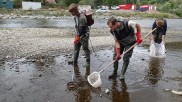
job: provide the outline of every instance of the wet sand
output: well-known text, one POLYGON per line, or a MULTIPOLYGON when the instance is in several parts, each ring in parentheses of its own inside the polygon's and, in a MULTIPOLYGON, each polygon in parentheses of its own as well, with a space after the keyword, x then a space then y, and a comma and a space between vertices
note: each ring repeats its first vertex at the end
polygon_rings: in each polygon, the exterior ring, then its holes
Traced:
MULTIPOLYGON (((72 30, 58 29, 36 29, 20 29, 1 29, 0 33, 1 37, 1 52, 0 77, 0 101, 5 102, 33 102, 31 101, 40 102, 56 102, 60 101, 73 102, 99 102, 103 101, 108 102, 175 102, 181 102, 182 98, 180 95, 173 94, 170 90, 181 90, 182 84, 182 70, 181 72, 182 64, 182 58, 180 42, 181 36, 179 32, 169 31, 176 33, 177 37, 169 36, 166 46, 167 51, 165 59, 149 58, 148 45, 147 40, 145 40, 143 45, 135 47, 133 55, 130 64, 126 73, 126 77, 125 81, 121 81, 117 78, 114 80, 108 80, 108 75, 112 73, 112 66, 111 66, 101 74, 102 85, 98 88, 94 88, 88 84, 86 77, 94 71, 99 71, 109 64, 112 60, 113 42, 112 38, 106 30, 98 30, 92 31, 91 39, 94 49, 90 46, 91 52, 91 64, 90 68, 86 66, 84 55, 82 49, 79 59, 78 68, 75 68, 75 73, 74 80, 77 84, 76 89, 70 90, 67 87, 67 83, 71 81, 71 77, 73 69, 73 65, 68 65, 68 63, 72 58, 72 52, 73 44, 72 46, 73 35, 71 34, 72 30), (109 88, 109 92, 107 95, 104 91, 109 88)), ((120 73, 122 65, 122 59, 119 66, 118 74, 120 73)), ((148 31, 148 28, 146 30, 145 35, 148 31)))

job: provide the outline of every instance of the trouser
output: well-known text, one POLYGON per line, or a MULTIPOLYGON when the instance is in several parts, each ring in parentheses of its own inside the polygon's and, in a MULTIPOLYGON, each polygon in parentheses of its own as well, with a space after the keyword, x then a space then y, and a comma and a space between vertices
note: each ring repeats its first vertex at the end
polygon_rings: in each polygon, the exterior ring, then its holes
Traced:
POLYGON ((155 33, 153 35, 154 42, 159 44, 163 41, 162 40, 163 29, 156 29, 155 33))
POLYGON ((154 42, 160 44, 162 41, 162 34, 157 34, 153 35, 154 37, 154 42))
MULTIPOLYGON (((126 53, 125 54, 123 57, 123 65, 121 74, 124 74, 126 72, 128 65, 130 61, 131 56, 132 58, 133 49, 134 48, 131 49, 126 53)), ((132 46, 133 45, 128 45, 130 46, 120 46, 121 48, 120 54, 121 52, 121 54, 132 46)), ((118 61, 115 61, 113 65, 114 69, 114 71, 117 71, 118 67, 118 61)), ((113 58, 114 61, 116 58, 116 51, 114 51, 113 58)))
POLYGON ((77 63, 78 59, 81 46, 82 46, 82 47, 84 51, 86 56, 86 60, 87 64, 90 64, 90 56, 89 43, 89 36, 87 35, 88 36, 81 37, 79 42, 76 44, 75 43, 74 52, 74 63, 77 63))

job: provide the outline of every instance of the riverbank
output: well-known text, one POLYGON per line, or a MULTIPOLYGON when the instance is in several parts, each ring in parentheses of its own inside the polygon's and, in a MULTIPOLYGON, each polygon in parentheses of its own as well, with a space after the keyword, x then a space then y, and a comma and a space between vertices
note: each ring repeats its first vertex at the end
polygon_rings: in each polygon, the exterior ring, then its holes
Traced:
MULTIPOLYGON (((67 83, 71 81, 71 76, 73 72, 73 66, 67 63, 72 59, 74 34, 72 36, 73 28, 55 29, 57 28, 2 28, 0 31, 0 58, 5 58, 0 61, 0 101, 5 102, 44 102, 56 102, 60 101, 71 102, 77 101, 78 102, 121 102, 125 100, 133 102, 181 102, 182 97, 180 95, 182 82, 181 69, 182 68, 181 61, 182 56, 181 51, 176 51, 176 49, 182 50, 181 43, 181 30, 168 30, 167 41, 166 45, 168 45, 167 51, 165 59, 151 58, 150 59, 148 49, 139 46, 135 47, 130 63, 126 73, 126 80, 120 81, 118 77, 114 80, 108 80, 108 75, 112 74, 112 66, 111 66, 101 74, 102 84, 100 88, 93 88, 86 79, 89 74, 95 71, 99 71, 109 64, 112 60, 113 52, 113 47, 114 42, 112 37, 109 33, 108 28, 102 28, 91 29, 91 35, 90 33, 92 44, 96 52, 91 54, 91 64, 89 68, 85 66, 85 59, 83 50, 81 50, 78 63, 78 68, 74 68, 74 81, 77 85, 75 89, 70 90, 67 87, 67 83), (104 92, 107 89, 109 93, 104 92)), ((146 35, 151 30, 148 28, 142 28, 142 36, 146 35)), ((119 64, 118 74, 120 73, 122 64, 122 59, 119 64)), ((148 44, 148 39, 144 39, 143 46, 148 44)), ((90 48, 92 52, 94 50, 90 48)))
MULTIPOLYGON (((23 57, 34 56, 40 54, 58 54, 62 52, 72 51, 73 47, 74 33, 73 35, 74 29, 72 28, 63 28, 59 29, 55 28, 4 28, 0 29, 0 58, 3 59, 8 59, 12 58, 23 57)), ((112 37, 109 32, 109 28, 92 28, 90 32, 90 38, 93 46, 97 49, 97 48, 108 47, 113 46, 114 42, 113 38, 112 37)), ((181 37, 182 30, 168 30, 167 32, 166 43, 179 42, 181 42, 182 36, 181 37)), ((142 28, 142 36, 144 36, 152 30, 149 28, 142 28)), ((143 41, 143 45, 149 45, 149 37, 143 41)))

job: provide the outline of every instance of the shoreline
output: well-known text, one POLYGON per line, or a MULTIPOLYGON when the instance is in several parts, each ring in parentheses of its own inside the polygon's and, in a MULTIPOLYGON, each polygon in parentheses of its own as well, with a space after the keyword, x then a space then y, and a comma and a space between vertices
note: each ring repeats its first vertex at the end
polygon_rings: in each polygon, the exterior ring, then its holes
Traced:
MULTIPOLYGON (((0 52, 0 60, 5 59, 34 56, 41 54, 48 54, 52 55, 65 52, 69 52, 73 50, 73 45, 74 35, 71 33, 75 30, 71 28, 64 28, 60 29, 56 28, 3 28, 1 29, 0 30, 0 41, 1 39, 0 47, 1 45, 0 52)), ((90 32, 90 40, 91 38, 92 46, 96 49, 108 47, 110 47, 114 45, 114 41, 112 37, 109 32, 109 28, 101 28, 103 29, 97 28, 92 28, 90 32)), ((181 42, 182 42, 182 35, 181 37, 182 30, 168 30, 167 32, 166 43, 181 42)), ((142 37, 149 33, 152 30, 149 28, 142 28, 142 37)), ((149 36, 147 40, 147 38, 143 40, 143 42, 141 46, 149 46, 150 42, 149 41, 149 36)), ((90 48, 91 50, 91 46, 90 44, 90 48)))

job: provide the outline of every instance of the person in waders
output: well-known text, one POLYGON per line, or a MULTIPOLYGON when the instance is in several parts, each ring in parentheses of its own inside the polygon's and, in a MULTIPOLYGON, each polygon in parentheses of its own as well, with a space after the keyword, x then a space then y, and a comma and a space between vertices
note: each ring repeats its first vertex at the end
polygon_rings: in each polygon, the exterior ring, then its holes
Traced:
MULTIPOLYGON (((141 33, 140 35, 141 30, 140 25, 135 22, 131 21, 127 21, 127 20, 120 21, 113 17, 112 17, 108 19, 107 24, 110 29, 110 33, 113 35, 115 41, 115 45, 113 57, 113 60, 116 60, 113 65, 114 69, 112 74, 108 77, 111 78, 116 78, 117 76, 118 65, 118 61, 121 59, 120 55, 125 51, 130 48, 130 47, 136 43, 139 44, 142 42, 141 33), (135 34, 135 30, 136 28, 136 32, 135 34)), ((133 52, 133 48, 127 52, 123 57, 123 63, 121 72, 120 76, 120 80, 124 80, 125 79, 124 75, 128 67, 130 60, 131 57, 133 52)))
POLYGON ((74 46, 74 54, 73 65, 77 65, 79 54, 81 46, 82 46, 83 49, 85 53, 86 57, 86 65, 87 67, 90 66, 90 55, 89 44, 88 46, 89 42, 89 27, 87 25, 87 21, 86 16, 82 13, 79 12, 78 9, 77 5, 73 3, 69 6, 69 8, 68 9, 70 13, 74 16, 75 25, 76 31, 77 29, 77 34, 75 35, 74 46))
POLYGON ((158 28, 156 30, 152 32, 151 37, 151 43, 155 43, 153 42, 160 44, 161 43, 165 44, 165 39, 167 28, 167 21, 166 20, 162 18, 159 18, 155 20, 152 27, 152 30, 156 28, 158 28))

